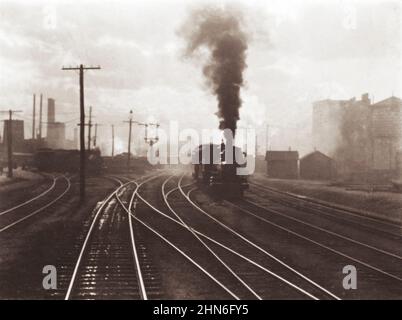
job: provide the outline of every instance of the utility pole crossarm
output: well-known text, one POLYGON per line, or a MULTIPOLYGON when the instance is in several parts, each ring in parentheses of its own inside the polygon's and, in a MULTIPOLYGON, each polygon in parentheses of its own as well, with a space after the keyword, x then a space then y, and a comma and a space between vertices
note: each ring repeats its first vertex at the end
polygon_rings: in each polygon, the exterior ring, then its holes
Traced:
MULTIPOLYGON (((98 70, 102 68, 99 66, 93 66, 85 67, 87 66, 82 66, 82 69, 87 70, 98 70)), ((62 70, 79 70, 81 69, 80 65, 79 67, 62 67, 62 70)))

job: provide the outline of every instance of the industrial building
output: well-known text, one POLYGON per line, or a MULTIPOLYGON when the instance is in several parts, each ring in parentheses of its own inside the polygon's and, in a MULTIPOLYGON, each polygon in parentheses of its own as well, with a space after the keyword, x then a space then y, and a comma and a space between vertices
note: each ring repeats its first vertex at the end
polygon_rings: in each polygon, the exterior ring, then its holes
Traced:
MULTIPOLYGON (((25 145, 24 134, 24 121, 22 120, 11 120, 12 144, 14 153, 15 152, 24 152, 25 145)), ((3 133, 3 150, 6 151, 7 149, 8 134, 9 132, 10 120, 4 120, 3 133)))
POLYGON ((372 133, 372 168, 375 175, 381 178, 393 177, 398 169, 399 162, 398 155, 401 151, 402 109, 402 100, 396 97, 392 97, 374 104, 371 107, 371 111, 372 115, 371 119, 372 133))
POLYGON ((267 173, 270 178, 289 179, 298 179, 298 165, 299 155, 297 151, 267 151, 265 159, 267 163, 266 162, 267 168, 267 173))
POLYGON ((346 107, 349 102, 348 100, 333 100, 327 99, 319 101, 313 103, 312 135, 314 148, 320 150, 326 154, 333 155, 337 146, 339 137, 341 136, 342 110, 346 107))
POLYGON ((402 149, 401 139, 402 133, 402 100, 396 97, 391 97, 373 104, 367 93, 362 95, 360 101, 353 98, 349 100, 323 100, 313 103, 313 146, 335 160, 338 172, 344 179, 371 181, 385 181, 399 176, 401 171, 399 156, 402 149))
MULTIPOLYGON (((63 149, 76 149, 78 141, 77 128, 74 128, 74 136, 73 140, 66 139, 66 128, 65 123, 56 121, 56 109, 55 100, 51 98, 48 99, 47 116, 47 120, 46 124, 47 132, 45 137, 42 137, 41 127, 42 128, 41 114, 39 118, 39 134, 35 137, 29 139, 25 139, 24 124, 24 120, 12 120, 12 144, 14 153, 33 153, 40 148, 63 149)), ((0 145, 0 150, 2 153, 1 157, 3 158, 7 150, 7 145, 9 126, 10 120, 4 120, 2 142, 0 145)), ((33 126, 34 128, 35 115, 33 118, 33 126)), ((33 137, 35 134, 35 130, 33 130, 33 137)))

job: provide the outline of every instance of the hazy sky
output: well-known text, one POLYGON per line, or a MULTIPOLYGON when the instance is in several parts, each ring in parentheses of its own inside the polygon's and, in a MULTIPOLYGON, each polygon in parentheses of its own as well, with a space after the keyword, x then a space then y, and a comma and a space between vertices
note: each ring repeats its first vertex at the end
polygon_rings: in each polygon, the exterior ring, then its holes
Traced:
MULTIPOLYGON (((101 66, 103 70, 87 72, 85 76, 86 104, 94 107, 95 121, 106 126, 100 127, 100 143, 106 145, 111 137, 110 123, 115 123, 119 151, 125 146, 126 120, 131 108, 136 119, 144 121, 151 117, 166 126, 169 120, 179 120, 182 127, 214 128, 218 126, 215 97, 206 88, 202 73, 202 64, 183 58, 184 41, 177 32, 193 8, 205 5, 203 1, 166 0, 118 1, 10 1, 0 0, 0 109, 12 108, 26 111, 18 117, 26 121, 26 136, 30 137, 32 112, 32 94, 43 92, 45 99, 52 97, 56 99, 57 121, 68 121, 68 135, 71 136, 78 117, 78 74, 61 70, 61 66, 75 66, 80 63, 101 66)), ((244 13, 246 27, 250 35, 245 76, 246 86, 242 91, 243 104, 239 126, 252 125, 263 132, 266 122, 270 125, 272 149, 292 147, 303 152, 310 150, 311 105, 313 101, 326 98, 345 99, 367 92, 376 102, 392 95, 401 96, 401 73, 402 69, 401 50, 401 7, 398 1, 245 1, 237 1, 244 13)), ((136 141, 144 134, 135 129, 136 141)), ((209 1, 208 4, 223 5, 222 1, 209 1)))

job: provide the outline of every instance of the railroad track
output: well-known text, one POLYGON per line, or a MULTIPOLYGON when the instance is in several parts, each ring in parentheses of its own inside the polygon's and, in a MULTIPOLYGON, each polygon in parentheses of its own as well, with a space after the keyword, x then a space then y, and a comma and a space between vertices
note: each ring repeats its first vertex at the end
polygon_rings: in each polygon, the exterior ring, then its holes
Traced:
POLYGON ((56 180, 56 176, 48 174, 42 174, 45 183, 41 183, 37 185, 30 186, 21 188, 17 191, 7 191, 3 194, 1 196, 2 199, 7 198, 10 193, 17 196, 18 199, 13 203, 18 203, 12 207, 8 206, 3 206, 3 203, 1 206, 0 216, 4 215, 28 204, 44 196, 49 192, 54 189, 55 184, 56 180), (49 186, 46 185, 49 180, 51 182, 49 186))
MULTIPOLYGON (((268 204, 263 205, 247 200, 231 202, 225 201, 225 204, 232 206, 235 214, 242 213, 243 219, 245 214, 250 218, 258 221, 283 233, 293 242, 301 242, 308 243, 308 247, 312 252, 316 251, 318 246, 321 250, 320 254, 333 260, 333 256, 338 256, 337 260, 341 259, 350 264, 356 265, 362 277, 370 280, 373 292, 380 287, 384 290, 389 289, 389 293, 394 297, 402 297, 401 286, 401 256, 392 252, 368 245, 337 233, 326 230, 301 220, 290 217, 285 214, 274 209, 268 204)), ((187 196, 189 197, 194 189, 188 192, 187 196)))
MULTIPOLYGON (((174 255, 170 258, 185 262, 186 272, 191 273, 194 282, 199 281, 209 292, 208 297, 213 296, 217 298, 235 299, 239 299, 233 291, 224 284, 221 278, 214 275, 212 270, 217 266, 211 266, 209 259, 205 255, 205 251, 199 247, 197 242, 193 240, 192 236, 182 232, 182 228, 175 226, 175 224, 168 224, 162 219, 158 213, 161 212, 158 208, 150 203, 150 199, 149 190, 152 194, 153 199, 155 195, 155 189, 147 190, 143 190, 150 186, 145 183, 164 177, 155 176, 154 178, 138 184, 137 189, 133 192, 132 199, 129 206, 125 206, 125 210, 129 213, 132 219, 149 231, 150 234, 159 239, 161 243, 170 248, 174 255), (140 202, 135 202, 137 198, 140 202)), ((188 295, 192 290, 188 290, 188 295)))
MULTIPOLYGON (((235 265, 233 260, 227 259, 222 258, 222 253, 220 254, 209 244, 194 230, 183 220, 178 212, 173 208, 173 204, 169 203, 168 196, 170 195, 175 191, 179 190, 179 188, 173 188, 168 192, 166 192, 166 184, 175 176, 170 176, 163 182, 162 187, 162 195, 165 203, 170 212, 174 215, 175 219, 193 235, 209 252, 216 260, 220 264, 255 298, 261 300, 263 299, 259 293, 249 285, 250 279, 245 279, 250 270, 245 271, 241 271, 235 270, 234 265, 235 265)), ((187 211, 192 208, 184 206, 182 202, 180 202, 180 208, 181 210, 185 209, 187 211)), ((175 203, 179 202, 176 199, 175 203)))
MULTIPOLYGON (((141 264, 145 259, 141 244, 136 243, 132 224, 126 212, 121 207, 129 201, 130 191, 133 184, 130 180, 124 184, 119 178, 114 178, 120 185, 96 207, 88 224, 88 230, 80 248, 79 253, 70 277, 65 295, 65 300, 75 299, 147 299, 148 295, 145 288, 141 264)), ((64 282, 69 268, 69 261, 64 262, 64 282)))
MULTIPOLYGON (((334 243, 334 240, 330 239, 324 241, 322 236, 317 236, 305 229, 302 233, 300 228, 294 228, 293 225, 285 222, 281 219, 277 219, 273 218, 272 214, 289 219, 289 217, 287 217, 278 211, 264 207, 257 203, 248 200, 242 201, 244 202, 231 203, 234 207, 247 214, 252 216, 261 221, 276 227, 294 236, 314 244, 333 253, 338 255, 378 273, 383 276, 388 277, 402 283, 402 275, 399 273, 388 272, 383 266, 378 267, 379 261, 381 265, 385 265, 384 260, 388 258, 391 262, 387 264, 402 267, 401 263, 402 257, 396 254, 362 243, 341 235, 334 232, 329 232, 320 228, 319 230, 324 232, 331 237, 341 240, 341 245, 334 243), (361 254, 361 250, 373 251, 380 254, 372 257, 370 262, 365 262, 365 260, 356 257, 361 254), (356 249, 353 254, 345 253, 345 249, 337 249, 340 248, 346 248, 351 246, 353 244, 360 249, 353 248, 356 249), (270 214, 269 216, 261 214, 262 213, 266 213, 270 214)), ((315 229, 318 228, 312 225, 297 221, 301 224, 310 226, 315 229)), ((395 271, 400 271, 400 268, 395 268, 395 271)), ((366 254, 366 259, 370 255, 366 254)), ((291 219, 292 221, 296 221, 295 219, 291 219)))
POLYGON ((216 229, 209 219, 202 224, 197 219, 197 229, 193 228, 184 216, 188 216, 192 221, 196 219, 196 215, 190 210, 200 210, 187 197, 180 180, 177 185, 166 191, 168 183, 173 177, 171 176, 164 180, 161 186, 161 195, 166 208, 162 210, 148 201, 137 191, 137 197, 157 214, 165 218, 155 227, 150 227, 150 223, 146 223, 132 212, 132 217, 164 238, 174 239, 175 245, 170 240, 170 245, 175 246, 177 250, 186 251, 188 258, 218 286, 235 299, 265 299, 270 297, 321 299, 329 298, 340 299, 330 292, 294 270, 284 268, 275 261, 276 266, 269 265, 266 260, 266 256, 258 256, 257 252, 253 252, 250 259, 250 242, 245 244, 245 237, 239 239, 240 234, 230 235, 227 231, 227 226, 216 229), (179 191, 179 197, 183 195, 182 199, 174 199, 173 204, 167 199, 179 191), (210 232, 198 230, 203 224, 210 232), (164 220, 172 221, 168 226, 164 220))
MULTIPOLYGON (((296 226, 303 227, 304 235, 314 234, 308 238, 311 242, 357 263, 363 266, 395 280, 399 282, 402 281, 402 256, 400 248, 401 238, 396 235, 384 234, 382 230, 370 229, 370 233, 364 233, 365 237, 356 238, 358 231, 347 234, 345 228, 341 223, 341 228, 334 228, 334 222, 329 223, 325 220, 327 216, 323 213, 323 218, 318 219, 316 214, 312 220, 309 214, 309 207, 296 209, 295 206, 289 206, 294 209, 285 208, 287 203, 282 206, 276 206, 270 205, 265 201, 261 197, 259 201, 257 196, 257 200, 246 198, 235 205, 242 207, 246 206, 246 213, 255 214, 257 212, 258 218, 262 221, 269 219, 271 223, 279 224, 287 230, 297 236, 301 236, 300 228, 296 226), (334 239, 329 247, 327 241, 322 241, 324 235, 328 238, 334 239), (355 248, 353 254, 350 253, 351 248, 355 248), (373 238, 379 243, 373 243, 373 238), (247 207, 252 209, 250 213, 247 207)), ((316 207, 314 213, 320 213, 316 207)))
POLYGON ((13 207, 3 211, 0 214, 0 234, 18 226, 34 216, 48 212, 68 193, 71 188, 71 178, 63 175, 61 176, 55 177, 51 186, 39 195, 13 207))
MULTIPOLYGON (((221 231, 218 233, 222 242, 228 239, 232 239, 229 245, 235 246, 237 251, 243 249, 247 253, 248 257, 252 261, 264 261, 258 265, 260 270, 265 271, 265 274, 261 273, 253 280, 257 287, 263 282, 263 279, 267 277, 267 270, 271 270, 270 276, 283 282, 297 291, 301 292, 306 297, 316 299, 335 299, 339 300, 340 298, 330 291, 319 284, 313 279, 306 276, 287 263, 265 249, 253 240, 247 234, 242 234, 231 227, 222 221, 218 220, 200 206, 190 199, 190 195, 196 188, 190 188, 186 194, 181 184, 184 176, 179 179, 178 185, 178 189, 182 195, 198 214, 200 214, 210 222, 220 227, 221 231), (273 269, 276 273, 272 272, 273 269)), ((271 297, 271 288, 259 287, 266 296, 271 297)))
POLYGON ((267 186, 259 184, 251 181, 250 185, 258 189, 263 191, 270 196, 270 200, 297 209, 303 210, 308 213, 327 217, 336 221, 342 221, 360 228, 364 228, 366 230, 372 230, 375 232, 379 232, 393 236, 401 239, 402 233, 402 219, 399 224, 383 220, 367 215, 362 215, 362 213, 352 209, 310 198, 286 192, 267 186))
MULTIPOLYGON (((333 238, 356 246, 360 244, 324 231, 328 243, 322 244, 322 238, 316 239, 316 234, 306 231, 306 225, 296 231, 292 229, 298 221, 281 217, 287 224, 265 215, 267 209, 261 203, 235 202, 223 202, 226 208, 231 208, 231 217, 218 218, 193 200, 192 195, 197 189, 193 183, 184 184, 185 177, 173 174, 159 173, 137 181, 124 177, 113 177, 119 185, 106 199, 97 206, 86 226, 87 232, 80 240, 78 259, 73 263, 66 261, 62 277, 66 283, 65 299, 158 299, 166 297, 163 279, 166 266, 154 265, 155 251, 147 252, 150 241, 157 242, 157 247, 171 251, 169 259, 183 261, 189 277, 202 280, 206 297, 215 297, 231 299, 336 299, 352 297, 345 294, 339 281, 338 286, 313 270, 307 270, 288 257, 287 248, 296 244, 312 256, 321 258, 324 268, 328 262, 337 266, 353 262, 359 266, 359 279, 367 277, 383 286, 379 291, 389 288, 391 296, 400 298, 399 276, 372 264, 341 252, 333 242, 333 238), (279 236, 283 246, 276 251, 259 241, 260 231, 256 230, 256 235, 238 230, 244 224, 253 223, 263 230, 266 225, 273 229, 272 236, 279 236), (230 223, 234 218, 237 222, 234 226, 230 223)), ((389 259, 400 260, 400 255, 363 246, 364 250, 370 250, 389 259)), ((368 291, 374 288, 364 285, 368 291)), ((313 228, 315 232, 324 232, 313 228)))

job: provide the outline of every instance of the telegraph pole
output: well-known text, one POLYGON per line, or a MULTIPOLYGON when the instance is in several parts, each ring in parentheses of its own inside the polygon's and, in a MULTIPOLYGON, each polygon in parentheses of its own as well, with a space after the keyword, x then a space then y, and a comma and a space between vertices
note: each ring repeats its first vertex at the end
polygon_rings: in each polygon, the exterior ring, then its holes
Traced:
POLYGON ((129 126, 129 130, 128 147, 128 155, 127 164, 128 170, 130 170, 130 166, 131 150, 131 144, 132 126, 132 109, 130 112, 129 126))
POLYGON ((36 136, 35 131, 36 128, 35 127, 36 123, 35 125, 36 109, 36 96, 37 95, 33 94, 33 113, 32 130, 32 140, 35 140, 36 136))
POLYGON ((128 155, 127 164, 128 170, 130 170, 130 166, 131 150, 131 141, 132 125, 132 120, 130 117, 129 124, 129 131, 128 148, 128 155))
POLYGON ((80 200, 82 203, 85 199, 85 164, 86 160, 85 149, 85 119, 84 96, 84 70, 97 70, 101 69, 100 66, 94 67, 85 67, 82 63, 77 67, 62 67, 62 70, 79 70, 80 97, 80 200))
POLYGON ((133 114, 132 110, 130 110, 130 114, 129 121, 125 121, 126 123, 128 122, 129 124, 129 129, 128 144, 128 148, 127 165, 127 169, 130 170, 130 166, 131 150, 131 141, 132 125, 133 121, 132 118, 132 114, 133 114))
POLYGON ((87 144, 88 142, 88 148, 87 146, 88 153, 91 149, 91 135, 92 119, 92 108, 90 105, 89 109, 89 113, 88 130, 88 139, 87 144))
POLYGON ((112 159, 114 156, 114 139, 115 135, 114 130, 114 126, 113 124, 111 125, 112 129, 112 159))
POLYGON ((17 110, 11 110, 11 109, 7 111, 1 111, 1 113, 8 113, 9 115, 8 125, 7 136, 7 143, 8 163, 8 172, 7 176, 10 178, 14 177, 13 176, 13 162, 12 158, 13 154, 12 145, 12 117, 13 113, 21 112, 23 111, 17 110))

